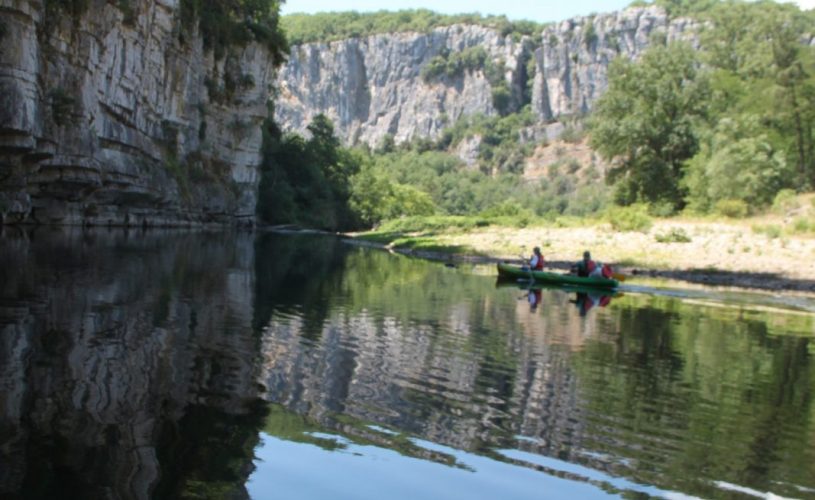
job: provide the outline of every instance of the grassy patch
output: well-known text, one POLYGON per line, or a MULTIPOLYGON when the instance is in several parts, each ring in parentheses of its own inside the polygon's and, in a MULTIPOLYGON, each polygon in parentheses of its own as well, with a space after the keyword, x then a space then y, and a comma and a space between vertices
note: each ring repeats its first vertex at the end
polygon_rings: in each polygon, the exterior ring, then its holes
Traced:
POLYGON ((481 227, 486 227, 492 224, 490 220, 485 218, 473 216, 416 216, 397 219, 383 223, 376 232, 396 232, 409 233, 435 231, 446 231, 453 230, 466 231, 481 227))
POLYGON ((384 232, 376 231, 355 236, 355 239, 368 242, 384 244, 385 245, 389 244, 398 239, 404 237, 404 233, 400 232, 394 232, 386 231, 384 232))
POLYGON ((416 236, 418 237, 404 237, 396 239, 392 244, 394 248, 408 250, 430 252, 454 255, 477 255, 478 253, 472 247, 464 245, 457 245, 445 244, 432 237, 416 236))

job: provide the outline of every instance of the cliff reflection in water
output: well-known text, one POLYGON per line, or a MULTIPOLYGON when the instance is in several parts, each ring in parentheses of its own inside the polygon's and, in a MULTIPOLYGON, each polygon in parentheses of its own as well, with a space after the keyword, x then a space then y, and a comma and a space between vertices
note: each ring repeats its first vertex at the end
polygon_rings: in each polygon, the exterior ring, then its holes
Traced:
POLYGON ((244 483, 251 470, 252 453, 266 409, 257 402, 257 338, 251 330, 254 276, 251 236, 196 235, 155 232, 57 231, 41 228, 29 233, 6 229, 0 241, 0 396, 0 496, 55 498, 145 498, 195 493, 211 497, 215 492, 245 495, 244 483))
MULTIPOLYGON (((0 243, 0 435, 0 496, 109 498, 248 497, 254 468, 281 488, 288 476, 254 459, 264 435, 330 453, 352 443, 375 446, 477 474, 455 451, 532 471, 532 491, 548 476, 580 482, 604 493, 660 494, 672 490, 707 497, 728 496, 722 484, 793 496, 815 491, 815 442, 813 316, 739 307, 709 307, 672 298, 628 295, 587 311, 577 307, 575 295, 544 289, 531 308, 527 289, 495 289, 493 279, 434 264, 345 245, 336 238, 270 235, 99 231, 7 231, 0 243)), ((454 482, 440 482, 431 497, 458 490, 454 482)), ((275 456, 274 439, 262 450, 275 456)), ((316 475, 320 463, 302 475, 316 475)), ((357 485, 357 477, 339 479, 357 485)))
MULTIPOLYGON (((715 307, 668 297, 635 295, 612 299, 610 307, 587 310, 578 297, 555 290, 543 290, 540 304, 532 308, 523 289, 492 289, 492 279, 380 252, 315 245, 282 266, 258 259, 258 303, 276 304, 260 317, 263 380, 270 400, 306 417, 311 425, 363 443, 371 440, 409 455, 422 455, 376 427, 558 475, 573 469, 551 470, 540 464, 551 458, 599 472, 601 488, 609 492, 647 484, 662 490, 634 487, 635 492, 653 494, 675 491, 707 497, 731 496, 733 487, 795 496, 815 491, 815 377, 812 315, 744 308, 739 303, 715 307), (326 265, 343 253, 341 273, 326 265), (612 483, 615 476, 633 480, 624 487, 612 483)), ((280 245, 261 240, 259 247, 280 245)), ((280 434, 290 440, 289 427, 280 434)))

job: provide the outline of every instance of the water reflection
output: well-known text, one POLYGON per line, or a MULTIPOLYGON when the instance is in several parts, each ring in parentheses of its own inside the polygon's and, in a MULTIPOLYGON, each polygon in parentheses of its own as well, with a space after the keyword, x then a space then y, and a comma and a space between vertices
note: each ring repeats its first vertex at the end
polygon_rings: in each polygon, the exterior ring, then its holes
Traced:
POLYGON ((258 440, 257 432, 231 422, 263 422, 263 408, 254 403, 260 396, 256 377, 258 340, 250 328, 254 279, 252 239, 239 234, 227 245, 222 235, 115 232, 95 233, 39 229, 33 232, 7 231, 0 245, 0 378, 3 390, 0 394, 0 495, 34 498, 141 498, 217 492, 245 493, 244 484, 251 470, 252 456, 247 453, 258 440))
POLYGON ((543 300, 543 291, 546 290, 572 294, 573 298, 570 302, 575 305, 581 316, 585 316, 594 308, 604 308, 610 305, 613 298, 623 297, 623 293, 617 290, 572 286, 556 286, 532 282, 522 279, 503 278, 499 277, 495 288, 516 288, 523 291, 531 312, 537 311, 543 300))
POLYGON ((728 305, 724 308, 653 295, 606 296, 558 289, 496 288, 490 278, 372 250, 351 247, 334 238, 269 235, 55 231, 38 231, 0 237, 0 300, 0 496, 109 498, 246 497, 322 498, 326 496, 362 498, 402 497, 539 497, 544 490, 553 496, 654 495, 738 496, 748 490, 800 497, 815 494, 815 444, 813 315, 728 305))

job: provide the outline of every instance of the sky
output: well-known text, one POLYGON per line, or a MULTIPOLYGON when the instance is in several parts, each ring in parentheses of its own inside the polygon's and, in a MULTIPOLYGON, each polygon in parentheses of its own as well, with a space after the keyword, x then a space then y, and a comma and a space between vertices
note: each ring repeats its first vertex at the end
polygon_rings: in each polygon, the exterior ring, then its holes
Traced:
MULTIPOLYGON (((471 13, 475 12, 483 14, 505 15, 512 20, 526 19, 541 22, 559 21, 576 16, 615 11, 621 9, 630 4, 632 0, 453 0, 286 0, 281 10, 283 14, 298 12, 311 13, 329 11, 344 11, 353 10, 360 11, 395 10, 425 8, 442 13, 450 14, 471 13)), ((815 0, 798 0, 794 2, 805 9, 812 9, 815 5, 815 0)))

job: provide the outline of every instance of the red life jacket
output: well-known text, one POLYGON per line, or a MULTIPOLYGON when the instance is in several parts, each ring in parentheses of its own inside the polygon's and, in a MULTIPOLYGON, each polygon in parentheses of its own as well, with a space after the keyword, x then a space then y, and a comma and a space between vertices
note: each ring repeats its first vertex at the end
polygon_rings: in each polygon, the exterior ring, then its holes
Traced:
POLYGON ((586 264, 586 271, 589 276, 596 269, 596 265, 595 261, 591 260, 589 260, 586 264))
POLYGON ((538 260, 534 269, 540 271, 544 269, 545 260, 542 254, 538 256, 538 260))

